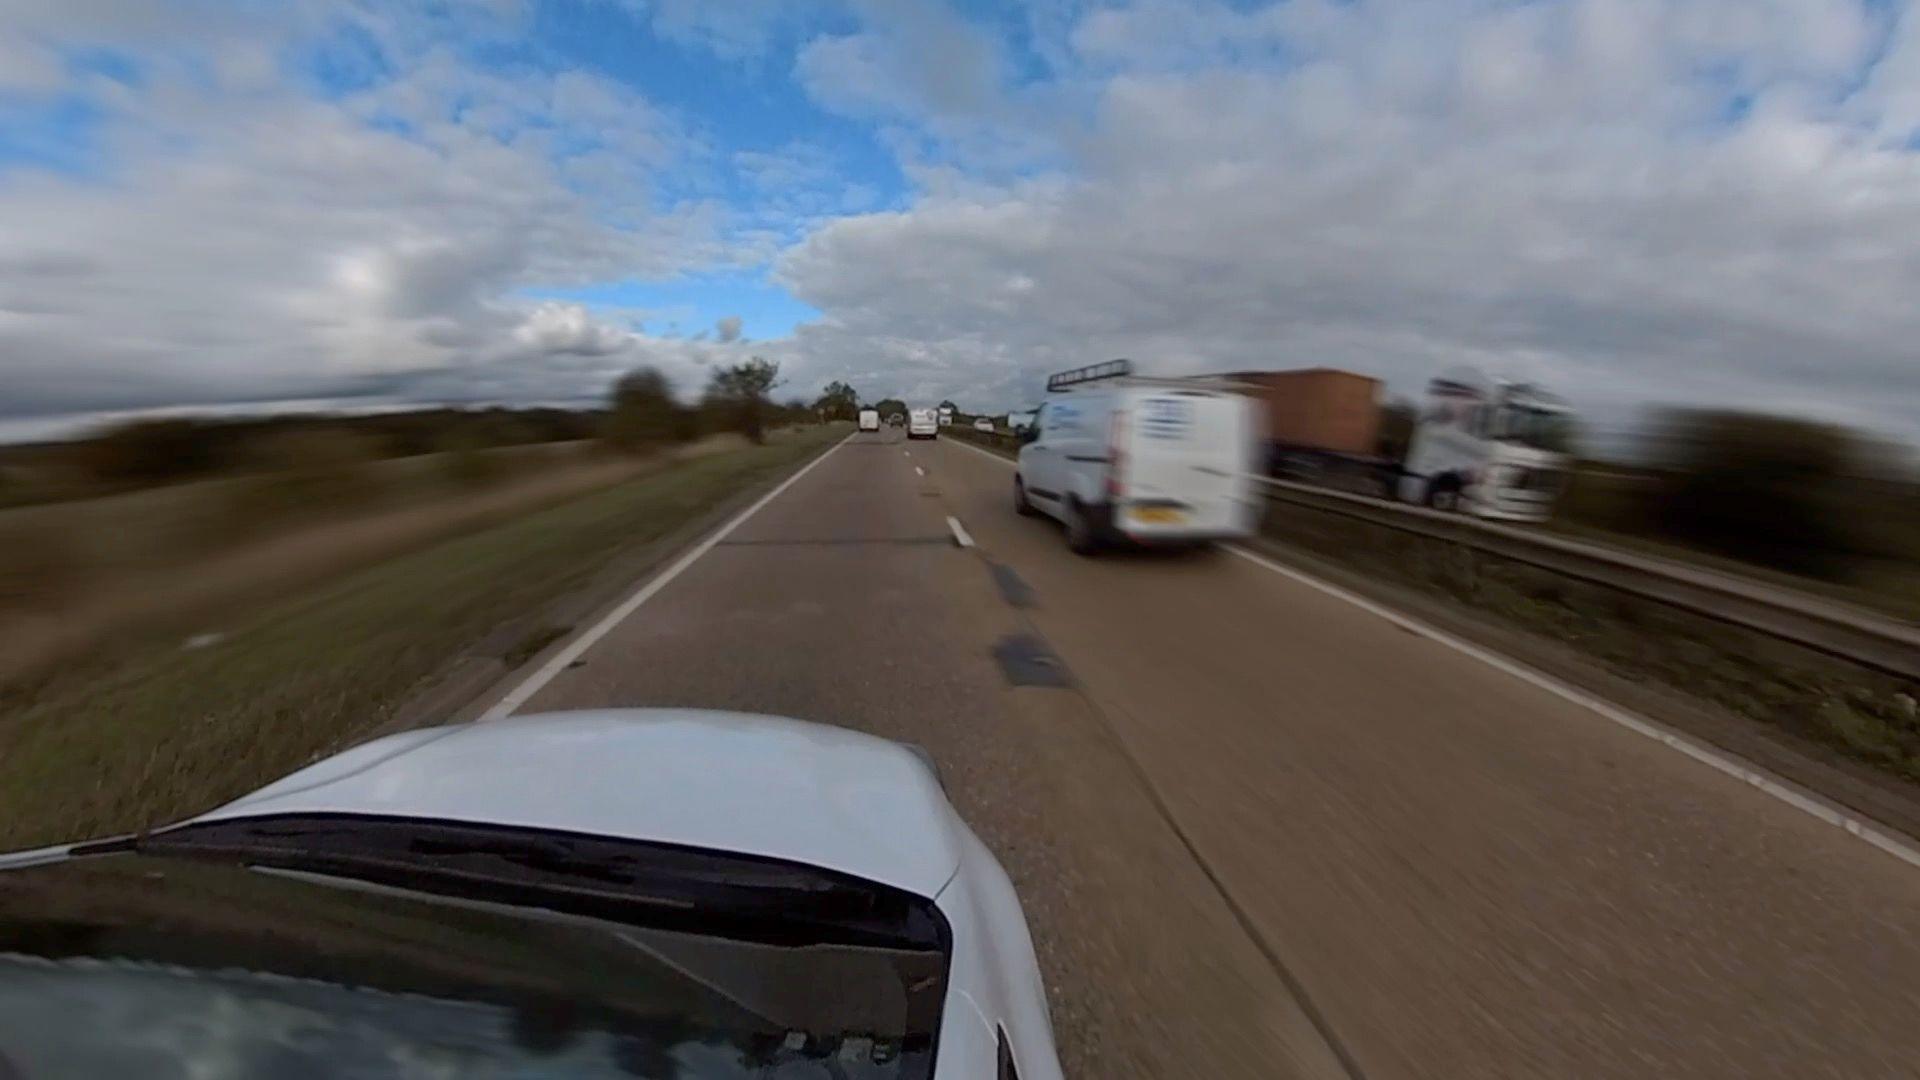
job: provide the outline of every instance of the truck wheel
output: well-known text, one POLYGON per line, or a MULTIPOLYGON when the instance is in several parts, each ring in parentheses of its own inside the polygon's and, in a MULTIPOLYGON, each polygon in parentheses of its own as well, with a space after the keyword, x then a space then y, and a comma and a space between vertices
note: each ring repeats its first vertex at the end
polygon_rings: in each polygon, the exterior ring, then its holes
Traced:
POLYGON ((1430 508, 1445 512, 1453 512, 1459 510, 1460 494, 1458 481, 1451 477, 1443 477, 1429 484, 1426 503, 1430 508))
POLYGON ((1094 554, 1098 549, 1098 539, 1085 508, 1076 500, 1068 499, 1066 506, 1065 527, 1068 547, 1073 553, 1084 556, 1094 554))
POLYGON ((1018 515, 1026 517, 1034 516, 1037 512, 1029 500, 1021 478, 1017 474, 1014 479, 1014 507, 1018 515))

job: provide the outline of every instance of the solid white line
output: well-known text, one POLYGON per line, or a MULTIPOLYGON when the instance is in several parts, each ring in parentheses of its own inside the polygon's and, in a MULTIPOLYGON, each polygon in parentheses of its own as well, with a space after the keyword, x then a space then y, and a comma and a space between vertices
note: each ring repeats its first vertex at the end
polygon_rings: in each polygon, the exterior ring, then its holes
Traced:
POLYGON ((780 495, 853 437, 849 435, 809 462, 728 522, 644 585, 585 632, 575 639, 478 718, 482 722, 502 719, 511 715, 603 637, 761 509, 780 495))
POLYGON ((974 546, 974 541, 961 523, 956 517, 948 516, 946 520, 958 546, 962 548, 970 548, 974 546))
MULTIPOLYGON (((1859 817, 1783 779, 1764 773, 1739 757, 1694 740, 1656 722, 1627 711, 1572 686, 1342 588, 1238 546, 1224 545, 1226 550, 1257 565, 1342 600, 1584 708, 1609 721, 1664 744, 1698 762, 1740 780, 1782 802, 1857 837, 1907 863, 1920 868, 1920 846, 1876 824, 1859 817)), ((957 439, 953 443, 1011 468, 1015 462, 957 439)))
POLYGON ((1017 463, 1013 460, 991 452, 971 444, 963 440, 949 440, 951 445, 958 445, 1010 468, 1016 467, 1017 463))
POLYGON ((1590 711, 1607 720, 1659 742, 1710 768, 1742 781, 1776 799, 1859 838, 1909 864, 1920 868, 1920 847, 1790 783, 1759 770, 1738 757, 1696 741, 1658 723, 1632 713, 1559 680, 1318 578, 1237 546, 1225 545, 1225 550, 1264 568, 1354 605, 1401 628, 1427 638, 1590 711))

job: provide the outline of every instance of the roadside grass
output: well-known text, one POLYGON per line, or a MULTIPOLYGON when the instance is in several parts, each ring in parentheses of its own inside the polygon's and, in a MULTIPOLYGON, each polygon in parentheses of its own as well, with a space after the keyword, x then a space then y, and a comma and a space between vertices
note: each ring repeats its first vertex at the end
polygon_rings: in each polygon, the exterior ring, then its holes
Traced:
POLYGON ((1543 527, 1569 537, 1642 553, 1830 598, 1911 621, 1920 620, 1920 514, 1911 498, 1856 496, 1854 501, 1834 505, 1829 512, 1857 517, 1846 527, 1865 541, 1846 556, 1841 580, 1825 580, 1719 554, 1663 535, 1653 520, 1650 476, 1584 466, 1576 471, 1550 522, 1543 527))
POLYGON ((1553 531, 1572 538, 1650 555, 1825 597, 1910 621, 1920 621, 1920 563, 1886 558, 1855 558, 1848 582, 1830 582, 1776 570, 1651 537, 1576 521, 1557 519, 1546 526, 1553 531))
MULTIPOLYGON (((72 664, 31 684, 8 687, 0 701, 0 850, 150 827, 208 809, 377 731, 435 675, 491 631, 590 581, 622 552, 666 535, 729 497, 787 470, 845 433, 825 426, 789 432, 766 444, 703 457, 374 565, 275 603, 232 628, 220 642, 199 649, 157 648, 133 655, 72 664)), ((529 656, 546 642, 528 639, 510 652, 529 656)))
POLYGON ((1269 508, 1264 531, 1276 539, 1379 580, 1396 582, 1490 615, 1521 630, 1568 645, 1620 676, 1662 686, 1788 735, 1817 744, 1909 785, 1920 781, 1920 686, 1752 631, 1467 548, 1275 502, 1269 508))

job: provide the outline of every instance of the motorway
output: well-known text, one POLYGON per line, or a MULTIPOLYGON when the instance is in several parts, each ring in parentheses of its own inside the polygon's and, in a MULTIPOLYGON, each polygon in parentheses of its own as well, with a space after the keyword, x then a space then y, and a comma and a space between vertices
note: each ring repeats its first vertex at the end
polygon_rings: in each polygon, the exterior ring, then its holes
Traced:
POLYGON ((674 577, 517 710, 674 705, 748 710, 834 723, 925 745, 939 762, 956 805, 1009 868, 1032 921, 1067 1074, 1086 1077, 1864 1077, 1920 1075, 1920 873, 1879 850, 1563 698, 1259 562, 1230 553, 1071 555, 1053 523, 1012 513, 1009 464, 952 439, 912 442, 892 430, 852 437, 674 577), (975 546, 955 544, 948 517, 963 523, 975 546))

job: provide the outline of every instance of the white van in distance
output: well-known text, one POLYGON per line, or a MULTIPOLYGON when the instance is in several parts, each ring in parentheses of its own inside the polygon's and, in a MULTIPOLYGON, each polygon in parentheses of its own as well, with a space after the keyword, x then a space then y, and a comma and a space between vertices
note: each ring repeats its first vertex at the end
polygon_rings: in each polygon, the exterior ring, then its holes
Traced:
POLYGON ((1023 431, 1014 484, 1015 508, 1022 514, 1044 513, 1064 523, 1071 550, 1086 555, 1112 539, 1148 545, 1182 545, 1248 537, 1257 527, 1260 501, 1255 487, 1261 443, 1255 403, 1229 388, 1198 379, 1133 378, 1128 361, 1116 361, 1060 373, 1048 379, 1053 396, 1040 408, 1035 425, 1023 431))
POLYGON ((864 432, 869 431, 878 432, 880 428, 880 415, 876 409, 861 409, 858 415, 858 430, 864 432))
POLYGON ((927 438, 937 438, 939 422, 937 411, 931 408, 910 409, 908 423, 908 439, 927 438))

